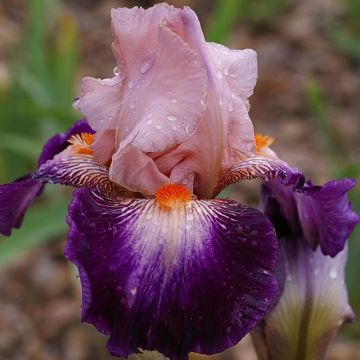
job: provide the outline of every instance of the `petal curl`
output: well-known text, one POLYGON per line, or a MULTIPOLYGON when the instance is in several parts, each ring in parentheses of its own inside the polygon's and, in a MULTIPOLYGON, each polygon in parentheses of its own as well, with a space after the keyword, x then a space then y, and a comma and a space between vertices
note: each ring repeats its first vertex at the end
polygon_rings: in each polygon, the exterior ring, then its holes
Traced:
POLYGON ((115 130, 119 108, 123 91, 122 77, 118 75, 110 79, 104 79, 104 80, 87 77, 82 80, 81 96, 74 103, 74 107, 82 112, 85 116, 92 128, 97 131, 108 130, 115 130))
POLYGON ((80 188, 75 194, 69 212, 70 231, 65 253, 67 258, 78 266, 83 289, 82 320, 93 324, 102 332, 110 336, 108 348, 114 355, 123 356, 137 352, 139 348, 159 351, 172 359, 186 360, 188 352, 215 353, 235 344, 265 315, 277 291, 277 283, 272 275, 277 257, 277 243, 271 223, 259 211, 240 205, 232 200, 190 201, 185 205, 169 210, 161 209, 155 200, 121 200, 105 199, 95 192, 80 188))
POLYGON ((352 232, 356 224, 360 223, 360 216, 354 212, 348 199, 348 192, 356 185, 356 181, 349 179, 335 180, 329 182, 322 186, 314 186, 307 184, 296 193, 296 198, 299 216, 303 232, 304 239, 314 248, 319 244, 323 254, 333 256, 343 249, 346 241, 352 232))
POLYGON ((280 179, 281 183, 285 185, 292 185, 293 187, 297 187, 303 184, 304 180, 303 175, 296 169, 290 168, 288 164, 277 158, 272 158, 255 155, 246 160, 238 163, 230 168, 221 171, 215 188, 213 194, 214 197, 218 195, 222 190, 231 184, 247 179, 261 178, 265 181, 271 181, 275 179, 280 179))
MULTIPOLYGON (((45 185, 32 178, 31 175, 27 175, 11 183, 0 186, 0 233, 6 236, 10 236, 12 228, 20 228, 24 216, 28 208, 37 196, 39 196, 42 192, 45 185)), ((68 139, 74 135, 83 132, 93 132, 85 120, 80 120, 73 125, 66 133, 57 134, 50 138, 44 147, 38 161, 39 166, 44 164, 58 153, 64 150, 68 145, 68 139)))
POLYGON ((357 183, 353 180, 349 179, 331 181, 322 186, 314 186, 308 181, 304 186, 300 187, 294 192, 289 188, 283 185, 278 181, 269 182, 264 185, 264 201, 265 211, 271 217, 275 216, 278 218, 274 222, 278 236, 289 234, 293 236, 297 236, 301 233, 304 239, 314 250, 319 245, 323 254, 326 255, 334 256, 344 248, 346 241, 357 224, 360 223, 360 216, 353 211, 348 199, 348 191, 357 183))
POLYGON ((80 154, 75 154, 69 149, 58 155, 52 160, 47 162, 38 169, 32 176, 33 179, 41 182, 66 185, 78 188, 84 187, 97 189, 109 196, 127 196, 131 193, 114 182, 110 181, 109 176, 109 168, 96 162, 92 155, 80 154))
POLYGON ((235 50, 230 49, 220 44, 212 43, 207 43, 208 50, 214 59, 214 63, 216 63, 218 77, 223 78, 227 83, 232 93, 233 93, 245 102, 252 94, 257 81, 257 55, 255 51, 251 49, 235 50))

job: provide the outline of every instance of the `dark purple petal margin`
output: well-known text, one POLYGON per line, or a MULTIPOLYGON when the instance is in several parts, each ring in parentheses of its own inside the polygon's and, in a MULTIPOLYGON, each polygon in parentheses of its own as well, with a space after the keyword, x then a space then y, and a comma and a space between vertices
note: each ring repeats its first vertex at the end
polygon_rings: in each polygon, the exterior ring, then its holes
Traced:
MULTIPOLYGON (((36 197, 41 195, 45 185, 34 179, 29 174, 11 183, 0 185, 0 233, 6 236, 10 236, 12 228, 19 228, 21 224, 26 211, 36 197)), ((80 120, 73 125, 65 134, 57 134, 48 140, 43 149, 38 161, 39 166, 45 163, 67 147, 67 141, 72 135, 84 132, 94 133, 85 120, 80 120)))
POLYGON ((278 247, 273 228, 268 219, 258 211, 241 205, 231 200, 192 201, 180 209, 170 211, 161 209, 154 200, 106 200, 96 193, 86 189, 78 189, 69 208, 68 221, 70 228, 65 254, 68 259, 76 264, 79 270, 83 294, 82 320, 95 325, 98 330, 110 336, 108 347, 113 355, 122 356, 139 352, 139 348, 146 350, 156 350, 175 360, 187 359, 187 354, 192 351, 209 354, 219 352, 235 344, 265 316, 277 292, 277 283, 273 275, 277 257, 278 247))

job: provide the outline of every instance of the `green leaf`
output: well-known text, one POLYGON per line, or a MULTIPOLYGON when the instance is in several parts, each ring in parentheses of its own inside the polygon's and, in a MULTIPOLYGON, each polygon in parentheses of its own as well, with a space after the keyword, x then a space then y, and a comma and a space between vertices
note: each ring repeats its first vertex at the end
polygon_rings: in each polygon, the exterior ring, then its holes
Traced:
POLYGON ((56 202, 48 206, 35 208, 26 215, 23 226, 18 230, 14 230, 11 237, 7 238, 0 238, 0 266, 4 266, 20 254, 25 252, 44 242, 49 241, 55 237, 65 233, 67 229, 65 218, 68 205, 68 201, 64 201, 56 202))

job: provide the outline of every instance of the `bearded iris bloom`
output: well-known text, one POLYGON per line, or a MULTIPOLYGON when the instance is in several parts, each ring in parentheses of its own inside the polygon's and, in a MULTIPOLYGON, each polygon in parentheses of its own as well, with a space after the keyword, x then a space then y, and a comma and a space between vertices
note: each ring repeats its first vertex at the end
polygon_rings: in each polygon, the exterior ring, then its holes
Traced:
POLYGON ((255 134, 248 114, 250 97, 257 79, 256 53, 252 50, 231 50, 221 45, 205 42, 196 14, 189 8, 177 9, 161 3, 148 10, 119 8, 112 11, 113 50, 117 63, 113 78, 105 79, 84 78, 80 96, 74 104, 87 118, 77 123, 64 134, 51 137, 40 157, 38 170, 12 183, 0 186, 0 232, 9 236, 13 227, 19 227, 26 210, 36 196, 40 195, 45 183, 56 183, 79 188, 74 192, 67 219, 70 229, 64 255, 78 267, 82 286, 82 320, 92 324, 101 332, 109 336, 108 348, 114 355, 123 356, 144 350, 157 350, 172 359, 185 359, 190 351, 209 354, 221 351, 235 344, 264 318, 279 293, 278 281, 274 275, 278 252, 278 243, 271 220, 259 211, 229 200, 215 198, 229 184, 246 179, 260 178, 267 182, 276 179, 292 191, 303 187, 303 175, 278 158, 270 148, 272 138, 255 134))
POLYGON ((353 212, 347 197, 348 191, 355 186, 355 181, 348 179, 330 181, 322 186, 315 186, 309 181, 295 192, 276 181, 263 185, 262 194, 262 208, 273 222, 280 242, 280 256, 277 268, 277 277, 283 285, 281 296, 271 312, 252 334, 256 345, 256 349, 261 360, 276 359, 323 359, 330 343, 342 325, 352 320, 354 316, 348 300, 344 274, 347 257, 347 240, 356 224, 360 222, 360 217, 353 212))

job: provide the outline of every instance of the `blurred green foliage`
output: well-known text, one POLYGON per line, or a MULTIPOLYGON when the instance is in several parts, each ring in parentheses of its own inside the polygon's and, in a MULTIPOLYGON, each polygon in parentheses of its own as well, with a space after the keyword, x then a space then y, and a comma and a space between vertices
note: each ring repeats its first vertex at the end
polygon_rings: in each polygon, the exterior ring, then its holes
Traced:
MULTIPOLYGON (((78 63, 78 33, 76 23, 70 14, 66 13, 56 0, 32 0, 27 2, 28 23, 25 38, 13 55, 10 71, 10 81, 7 87, 0 89, 0 183, 10 182, 16 178, 35 169, 37 159, 46 140, 55 133, 63 131, 76 119, 76 115, 72 108, 74 88, 78 63)), ((19 253, 41 242, 49 240, 66 232, 65 216, 66 212, 66 202, 61 189, 47 189, 40 203, 33 207, 25 218, 24 225, 21 230, 15 232, 11 238, 0 238, 0 264, 4 265, 19 253)))
POLYGON ((356 61, 360 61, 360 0, 344 0, 345 6, 343 15, 337 19, 328 18, 324 19, 324 25, 330 36, 334 44, 340 51, 344 52, 347 56, 356 61))
POLYGON ((233 30, 235 23, 240 23, 248 25, 251 29, 259 31, 267 28, 274 21, 279 14, 286 10, 289 5, 294 1, 290 0, 216 0, 215 3, 214 15, 207 32, 207 37, 208 41, 220 43, 227 43, 230 32, 233 30))

